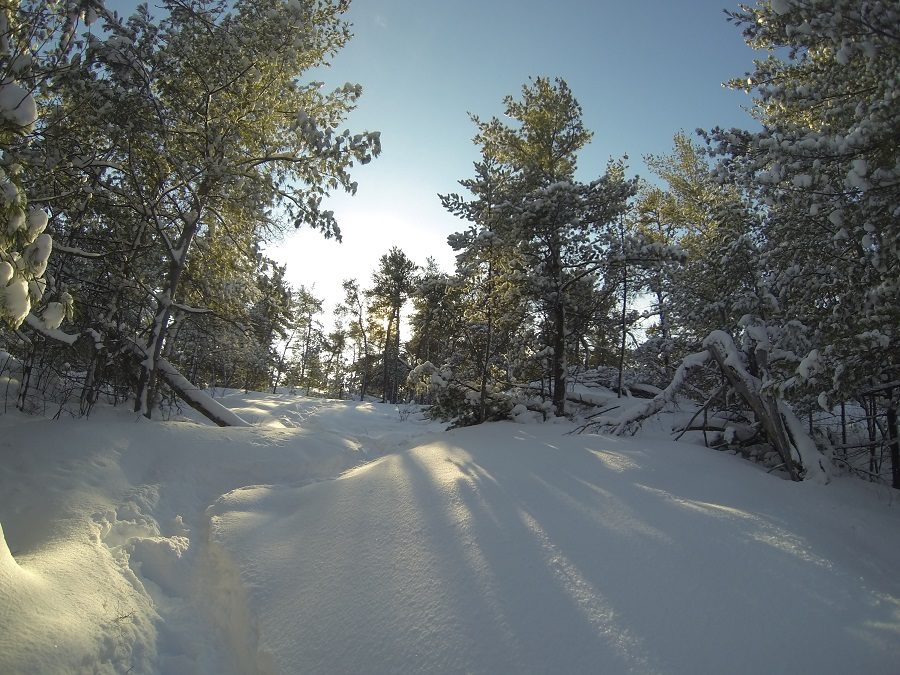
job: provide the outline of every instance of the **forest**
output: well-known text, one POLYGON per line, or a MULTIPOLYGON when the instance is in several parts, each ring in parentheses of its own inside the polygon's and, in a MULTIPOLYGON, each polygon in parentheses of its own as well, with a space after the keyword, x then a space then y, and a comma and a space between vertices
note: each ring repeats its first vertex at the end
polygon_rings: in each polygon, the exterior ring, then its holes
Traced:
POLYGON ((517 93, 499 92, 505 115, 471 120, 480 161, 437 199, 460 223, 448 242, 456 253, 456 270, 442 270, 432 260, 420 268, 398 248, 385 251, 372 278, 344 280, 345 297, 331 322, 313 289, 288 285, 284 268, 264 255, 265 245, 293 227, 307 227, 340 239, 340 226, 327 204, 330 194, 357 191, 354 170, 382 153, 379 131, 345 129, 346 119, 364 95, 358 83, 330 90, 307 76, 348 43, 347 0, 164 0, 157 15, 145 5, 123 18, 96 0, 12 0, 0 9, 0 212, 6 227, 0 227, 0 367, 20 386, 6 392, 6 406, 52 416, 89 416, 97 403, 127 406, 149 418, 186 403, 221 426, 244 424, 209 393, 225 388, 426 404, 432 416, 462 427, 536 411, 545 417, 585 414, 584 429, 628 433, 653 413, 687 399, 698 406, 690 427, 702 431, 710 444, 766 463, 794 481, 847 471, 900 488, 900 104, 900 5, 886 0, 772 0, 726 12, 760 56, 750 73, 727 84, 752 95, 755 130, 715 128, 674 134, 671 153, 644 158, 646 180, 633 177, 623 158, 612 158, 602 176, 576 180, 577 156, 592 140, 576 96, 563 78, 534 76, 517 93), (632 417, 612 423, 580 392, 592 384, 647 401, 632 417))

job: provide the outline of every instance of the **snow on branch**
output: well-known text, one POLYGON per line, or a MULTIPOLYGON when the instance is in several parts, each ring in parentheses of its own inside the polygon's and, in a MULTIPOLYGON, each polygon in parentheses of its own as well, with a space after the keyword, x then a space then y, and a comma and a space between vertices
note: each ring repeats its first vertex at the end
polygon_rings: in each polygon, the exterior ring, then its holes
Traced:
POLYGON ((613 435, 634 435, 644 420, 663 410, 666 405, 675 401, 675 395, 683 386, 688 372, 693 369, 704 366, 709 363, 711 356, 708 350, 686 356, 675 372, 669 385, 660 393, 643 405, 626 412, 621 417, 613 419, 601 418, 586 427, 586 429, 595 430, 608 429, 613 435))
MULTIPOLYGON (((763 371, 761 379, 748 371, 743 354, 736 346, 731 336, 723 331, 714 331, 703 341, 704 351, 689 355, 682 361, 666 389, 644 405, 636 408, 615 419, 602 418, 582 428, 591 431, 608 430, 615 435, 634 434, 645 419, 661 411, 674 400, 677 393, 684 385, 689 370, 707 365, 711 360, 716 362, 730 387, 753 412, 767 438, 782 458, 784 467, 793 481, 805 480, 826 484, 830 480, 829 463, 786 402, 778 396, 775 388, 765 385, 769 375, 763 371)), ((765 363, 760 354, 768 347, 761 332, 751 331, 746 335, 754 348, 759 367, 765 363)))
POLYGON ((69 334, 56 328, 48 328, 44 320, 31 312, 25 318, 24 323, 28 325, 31 329, 47 338, 70 346, 74 346, 82 336, 78 334, 69 334))
MULTIPOLYGON (((246 427, 251 425, 200 389, 186 378, 170 363, 161 357, 157 362, 157 373, 176 393, 186 403, 219 426, 231 426, 246 427)), ((31 329, 47 338, 73 347, 82 337, 89 338, 95 349, 100 341, 96 331, 90 330, 80 334, 70 334, 56 328, 51 328, 46 325, 45 320, 29 312, 24 321, 31 329)), ((146 359, 146 352, 138 345, 131 343, 131 353, 139 360, 146 359)))

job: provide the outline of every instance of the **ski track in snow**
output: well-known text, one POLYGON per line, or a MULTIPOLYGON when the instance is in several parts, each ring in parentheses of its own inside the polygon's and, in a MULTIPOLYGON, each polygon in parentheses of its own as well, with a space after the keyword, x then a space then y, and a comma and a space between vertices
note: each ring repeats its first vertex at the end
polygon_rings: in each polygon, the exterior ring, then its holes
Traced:
POLYGON ((0 673, 143 673, 165 675, 290 675, 294 673, 760 673, 894 673, 900 642, 900 520, 890 492, 847 478, 828 486, 789 484, 740 459, 669 441, 562 435, 570 426, 501 423, 443 433, 440 425, 402 417, 395 406, 232 392, 219 399, 256 426, 244 429, 217 429, 184 422, 150 423, 108 410, 105 418, 48 424, 33 418, 5 418, 0 474, 0 651, 0 673))

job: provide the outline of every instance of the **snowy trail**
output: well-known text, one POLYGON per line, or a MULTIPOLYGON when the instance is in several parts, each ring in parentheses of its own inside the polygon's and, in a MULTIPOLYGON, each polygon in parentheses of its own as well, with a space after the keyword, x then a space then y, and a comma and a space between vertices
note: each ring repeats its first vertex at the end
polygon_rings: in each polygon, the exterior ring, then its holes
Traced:
POLYGON ((223 496, 213 511, 212 536, 239 568, 260 633, 259 645, 281 673, 506 672, 773 673, 894 673, 900 644, 900 585, 896 580, 900 527, 895 513, 876 523, 850 501, 837 506, 822 489, 779 481, 732 457, 716 456, 703 449, 657 442, 651 451, 630 440, 561 436, 560 428, 500 424, 443 435, 442 439, 382 458, 337 480, 299 488, 255 486, 223 496), (893 540, 881 546, 860 528, 878 528, 893 540))
MULTIPOLYGON (((377 447, 380 436, 398 426, 391 412, 368 404, 307 399, 289 395, 243 395, 241 414, 261 421, 258 431, 231 430, 225 440, 236 441, 234 451, 252 450, 240 457, 228 452, 222 459, 234 464, 226 471, 204 471, 200 463, 216 459, 207 452, 212 449, 196 439, 187 456, 175 457, 183 448, 131 455, 122 463, 136 487, 109 517, 111 531, 102 538, 151 599, 160 617, 157 644, 163 674, 272 675, 276 672, 266 652, 259 650, 257 621, 248 605, 247 591, 231 558, 210 535, 210 515, 215 512, 215 499, 236 487, 275 484, 296 487, 334 478, 344 470, 381 454, 377 447), (348 415, 369 420, 375 437, 368 437, 365 431, 342 429, 348 415), (187 476, 187 485, 178 480, 178 473, 187 476)), ((423 434, 420 428, 407 426, 399 436, 423 434)), ((208 440, 215 443, 215 433, 208 440)))
POLYGON ((279 484, 294 487, 332 478, 383 453, 380 449, 425 432, 436 425, 401 423, 394 408, 253 393, 225 396, 226 403, 257 423, 254 428, 224 429, 182 422, 145 422, 123 409, 98 411, 92 420, 64 420, 57 423, 12 414, 1 418, 3 440, 0 444, 0 663, 0 673, 158 673, 166 675, 254 675, 274 672, 256 646, 256 627, 239 574, 230 557, 209 538, 209 508, 222 495, 242 486, 279 484), (355 429, 341 429, 350 414, 356 419, 355 429))
POLYGON ((790 484, 736 458, 678 442, 565 435, 569 424, 494 424, 448 432, 387 405, 232 392, 220 399, 255 426, 226 430, 182 421, 148 423, 121 409, 97 411, 93 419, 52 422, 10 414, 0 419, 0 672, 177 675, 292 675, 296 673, 720 673, 895 673, 900 644, 900 514, 891 490, 845 478, 826 486, 790 484))

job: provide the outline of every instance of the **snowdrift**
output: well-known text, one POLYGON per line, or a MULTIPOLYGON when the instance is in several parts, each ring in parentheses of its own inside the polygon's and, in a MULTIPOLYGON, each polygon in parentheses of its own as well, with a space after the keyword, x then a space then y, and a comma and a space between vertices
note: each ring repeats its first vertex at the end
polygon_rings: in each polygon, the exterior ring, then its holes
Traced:
POLYGON ((730 672, 894 673, 900 645, 900 519, 891 490, 841 477, 828 486, 785 482, 740 459, 695 446, 652 439, 564 435, 572 426, 500 423, 443 433, 438 425, 400 416, 393 406, 233 393, 221 400, 254 427, 225 430, 188 421, 150 422, 119 411, 102 411, 103 419, 51 422, 9 414, 0 419, 4 437, 0 459, 0 673, 193 673, 197 674, 609 672, 664 673, 730 672))

